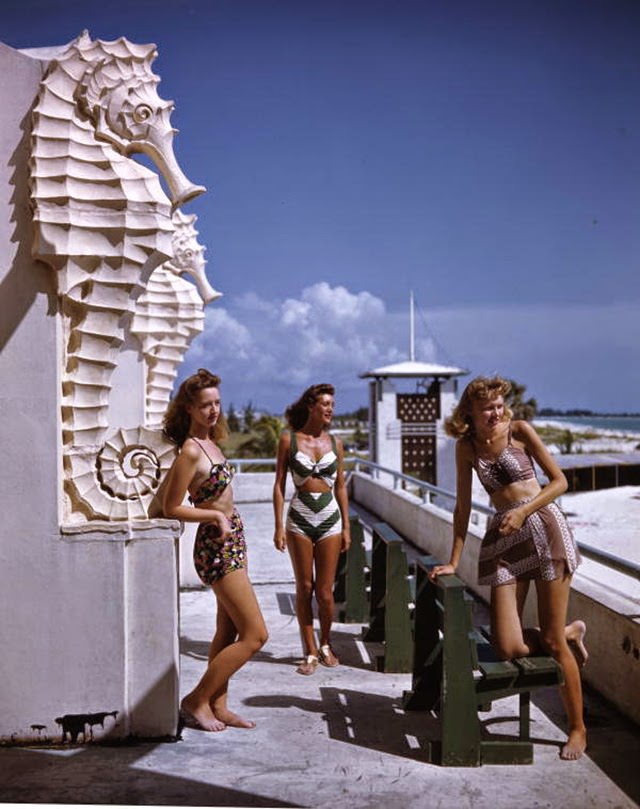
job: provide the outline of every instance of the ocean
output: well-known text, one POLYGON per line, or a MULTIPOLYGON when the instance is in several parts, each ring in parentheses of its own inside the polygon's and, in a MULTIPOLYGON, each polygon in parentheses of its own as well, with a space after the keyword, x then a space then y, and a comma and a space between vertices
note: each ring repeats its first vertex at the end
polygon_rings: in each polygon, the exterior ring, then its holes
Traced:
POLYGON ((566 425, 567 429, 583 431, 589 430, 605 432, 614 432, 618 434, 640 435, 640 416, 569 416, 551 415, 544 417, 539 417, 536 421, 566 425))

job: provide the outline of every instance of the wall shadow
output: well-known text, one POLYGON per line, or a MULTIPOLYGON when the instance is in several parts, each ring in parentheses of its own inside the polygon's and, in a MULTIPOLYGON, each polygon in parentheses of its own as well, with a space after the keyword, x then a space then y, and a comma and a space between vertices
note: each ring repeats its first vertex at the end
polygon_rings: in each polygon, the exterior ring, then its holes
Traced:
POLYGON ((31 131, 32 109, 29 109, 21 122, 22 137, 8 164, 14 168, 11 178, 12 193, 11 200, 13 207, 11 221, 15 223, 11 241, 18 245, 10 268, 0 283, 0 351, 4 348, 32 306, 39 293, 48 295, 47 315, 52 316, 56 313, 55 281, 52 270, 43 263, 33 259, 31 253, 34 237, 34 230, 30 198, 28 161, 31 149, 30 143, 31 131))
POLYGON ((294 805, 276 798, 228 788, 222 785, 204 783, 189 778, 166 775, 137 765, 138 761, 152 752, 158 745, 149 741, 111 746, 95 744, 58 751, 28 748, 0 748, 2 771, 0 778, 0 801, 15 803, 41 803, 147 805, 225 806, 251 807, 289 807, 294 805))

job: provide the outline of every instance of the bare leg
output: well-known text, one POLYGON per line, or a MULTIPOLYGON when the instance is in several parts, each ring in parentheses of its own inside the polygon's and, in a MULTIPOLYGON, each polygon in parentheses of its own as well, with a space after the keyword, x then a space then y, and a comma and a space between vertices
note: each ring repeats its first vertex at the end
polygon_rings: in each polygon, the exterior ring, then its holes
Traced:
POLYGON ((582 689, 578 665, 568 642, 567 634, 582 627, 565 626, 571 578, 568 576, 552 581, 536 581, 541 631, 541 637, 544 647, 562 667, 564 676, 564 685, 560 687, 560 693, 565 707, 569 728, 569 734, 567 742, 563 747, 560 754, 561 758, 568 760, 575 760, 583 754, 586 748, 586 729, 583 717, 583 708, 582 689))
MULTIPOLYGON (((208 659, 209 665, 221 651, 235 642, 238 636, 235 625, 226 610, 222 601, 216 599, 217 603, 216 624, 216 631, 209 648, 208 659)), ((212 711, 216 716, 220 713, 226 713, 227 703, 228 680, 222 687, 219 693, 211 698, 209 702, 212 711)))
MULTIPOLYGON (((221 650, 235 641, 237 634, 236 629, 221 602, 216 597, 216 630, 209 647, 208 658, 208 665, 211 665, 212 661, 221 650)), ((217 732, 226 729, 226 724, 218 719, 211 710, 207 711, 192 698, 193 691, 181 701, 181 709, 186 715, 187 722, 191 716, 198 727, 208 731, 217 732)), ((220 698, 226 700, 227 683, 220 698)))
POLYGON ((536 633, 527 632, 523 633, 521 622, 521 616, 529 585, 528 581, 516 581, 518 582, 493 587, 491 593, 491 623, 492 643, 500 659, 509 659, 528 656, 540 648, 536 633))
POLYGON ((237 570, 222 577, 213 587, 216 596, 237 631, 238 639, 221 649, 210 662, 205 673, 196 687, 182 700, 182 707, 187 711, 207 730, 216 730, 219 723, 251 728, 253 724, 226 710, 226 691, 229 678, 263 646, 268 636, 262 615, 254 592, 245 570, 237 570), (218 697, 223 697, 223 702, 218 705, 218 697))
POLYGON ((316 574, 315 591, 318 607, 320 630, 321 662, 329 666, 335 666, 340 663, 332 650, 330 644, 330 633, 334 616, 335 606, 333 591, 337 566, 341 549, 341 535, 337 534, 320 540, 314 547, 315 570, 316 574))
POLYGON ((311 655, 317 656, 318 652, 313 625, 312 595, 314 590, 313 571, 313 563, 314 549, 312 541, 308 538, 291 532, 287 532, 287 546, 291 560, 296 584, 296 614, 299 626, 304 657, 311 655))
MULTIPOLYGON (((548 653, 543 644, 539 627, 530 627, 522 628, 521 635, 514 629, 510 601, 511 597, 505 589, 506 585, 498 588, 492 596, 492 625, 496 648, 505 650, 502 656, 508 659, 519 656, 528 656, 548 653), (506 612, 499 606, 506 598, 509 604, 506 612), (529 649, 526 655, 520 654, 525 648, 529 649), (503 615, 507 616, 506 625, 502 619, 503 615)), ((586 626, 582 620, 576 620, 565 627, 565 635, 566 639, 579 667, 583 666, 588 658, 588 653, 583 643, 586 630, 586 626)), ((517 580, 516 585, 516 603, 518 616, 521 627, 523 613, 530 582, 526 580, 517 580)))

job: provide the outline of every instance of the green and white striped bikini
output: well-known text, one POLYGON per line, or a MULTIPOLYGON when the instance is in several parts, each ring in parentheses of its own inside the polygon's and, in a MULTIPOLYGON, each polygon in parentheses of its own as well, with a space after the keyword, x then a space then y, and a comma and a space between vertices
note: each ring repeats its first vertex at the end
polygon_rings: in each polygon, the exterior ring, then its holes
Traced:
POLYGON ((296 534, 308 537, 314 544, 325 538, 342 532, 342 521, 340 511, 333 492, 338 472, 338 459, 335 438, 331 435, 332 450, 316 461, 298 449, 296 434, 291 432, 289 466, 296 492, 291 501, 287 515, 286 530, 296 534), (300 489, 310 477, 320 479, 330 487, 330 491, 316 492, 304 491, 300 489))

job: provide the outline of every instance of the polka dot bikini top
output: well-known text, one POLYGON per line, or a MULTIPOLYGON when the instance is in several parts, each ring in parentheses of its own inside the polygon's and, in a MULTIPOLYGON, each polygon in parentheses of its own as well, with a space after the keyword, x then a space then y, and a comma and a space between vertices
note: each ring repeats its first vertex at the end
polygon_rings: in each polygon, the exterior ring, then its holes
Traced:
POLYGON ((511 427, 509 427, 508 444, 498 455, 494 460, 484 459, 476 454, 473 465, 484 488, 490 495, 512 483, 536 478, 536 476, 531 457, 527 451, 511 444, 511 427))

